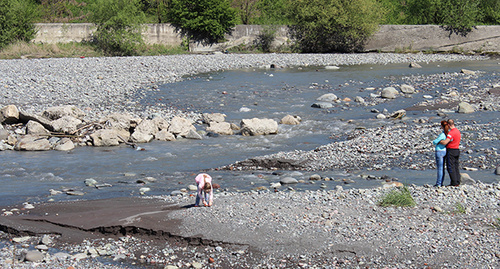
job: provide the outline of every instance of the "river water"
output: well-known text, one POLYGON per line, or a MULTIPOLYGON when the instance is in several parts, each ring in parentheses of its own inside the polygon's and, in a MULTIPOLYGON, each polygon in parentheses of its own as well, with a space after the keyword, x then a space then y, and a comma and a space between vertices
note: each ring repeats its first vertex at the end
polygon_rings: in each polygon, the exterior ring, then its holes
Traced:
MULTIPOLYGON (((348 119, 356 119, 366 127, 385 125, 388 120, 375 120, 375 114, 370 109, 394 111, 407 108, 423 100, 424 93, 414 94, 413 98, 400 98, 374 106, 340 106, 327 110, 310 107, 321 94, 333 92, 341 98, 367 97, 372 91, 363 90, 369 87, 381 88, 402 83, 405 76, 459 72, 461 68, 484 71, 480 79, 486 82, 497 80, 500 67, 498 60, 424 64, 424 69, 409 69, 407 64, 342 66, 337 70, 315 67, 279 69, 249 69, 196 75, 177 83, 162 85, 156 90, 145 90, 138 96, 143 104, 162 103, 183 109, 204 112, 220 112, 227 115, 226 120, 238 125, 241 119, 253 117, 279 119, 288 114, 301 116, 302 124, 294 126, 280 125, 278 135, 252 137, 234 136, 205 137, 201 140, 179 140, 172 142, 154 142, 140 145, 145 151, 138 151, 126 146, 105 148, 79 147, 70 152, 24 152, 6 151, 0 152, 0 205, 10 205, 25 202, 59 201, 81 199, 96 199, 140 195, 139 188, 146 187, 152 189, 146 194, 155 195, 168 194, 194 183, 194 176, 201 171, 233 163, 250 157, 292 150, 311 150, 318 146, 332 142, 331 136, 342 139, 344 134, 357 125, 344 122, 348 119), (68 188, 84 192, 85 196, 71 196, 63 194, 50 196, 49 189, 58 190, 68 188), (84 180, 94 178, 99 183, 112 185, 99 189, 85 186, 84 180), (147 176, 157 179, 145 185, 136 181, 143 181, 147 176)), ((270 172, 259 172, 209 171, 223 190, 244 191, 260 186, 268 186, 273 182, 278 182, 281 177, 270 172)), ((408 172, 395 167, 390 171, 370 171, 365 173, 396 177, 407 183, 422 184, 434 184, 435 170, 411 171, 411 179, 407 179, 408 172)), ((356 182, 345 186, 340 180, 324 182, 327 189, 334 189, 336 185, 360 188, 378 186, 382 182, 361 179, 355 174, 342 171, 322 171, 317 173, 334 179, 351 178, 356 182)), ((500 112, 460 114, 462 120, 472 119, 481 122, 499 121, 500 112)), ((490 171, 477 171, 468 173, 487 182, 499 181, 490 171)), ((411 111, 408 115, 411 119, 435 116, 437 111, 411 111)), ((300 183, 292 187, 297 190, 318 190, 320 184, 300 183)), ((307 179, 311 172, 278 171, 299 179, 307 179)), ((493 141, 485 147, 494 147, 497 141, 493 141)), ((435 96, 446 90, 437 88, 435 96)), ((429 151, 429 158, 433 158, 433 152, 429 151)), ((204 126, 198 125, 198 130, 203 130, 204 126)), ((461 85, 446 85, 452 87, 461 85)))

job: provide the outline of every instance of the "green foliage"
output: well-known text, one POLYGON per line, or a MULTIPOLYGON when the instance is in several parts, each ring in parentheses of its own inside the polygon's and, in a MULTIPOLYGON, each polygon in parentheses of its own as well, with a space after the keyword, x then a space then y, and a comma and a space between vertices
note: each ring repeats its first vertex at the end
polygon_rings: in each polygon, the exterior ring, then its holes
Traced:
POLYGON ((395 188, 393 189, 384 196, 378 204, 381 206, 386 207, 391 206, 408 207, 412 207, 416 205, 416 203, 413 198, 409 189, 405 186, 400 188, 395 188))
POLYGON ((136 55, 138 50, 145 45, 142 36, 142 24, 145 19, 144 13, 138 9, 137 0, 96 0, 93 8, 94 12, 91 17, 91 21, 96 24, 97 28, 93 36, 95 44, 107 55, 118 56, 127 56, 136 55))
POLYGON ((261 31, 257 37, 256 41, 255 42, 257 47, 263 52, 270 52, 271 50, 272 44, 276 38, 276 26, 263 26, 261 31))
POLYGON ((500 24, 500 0, 481 0, 479 6, 479 7, 481 11, 482 18, 481 22, 485 24, 492 24, 496 25, 500 24))
POLYGON ((29 41, 35 38, 37 31, 33 23, 38 13, 35 4, 30 0, 0 0, 0 49, 12 42, 19 41, 29 41))
POLYGON ((455 209, 454 213, 459 214, 464 214, 466 213, 466 209, 461 203, 457 202, 455 205, 455 209))
POLYGON ((169 22, 183 35, 188 37, 189 39, 207 44, 215 43, 223 39, 226 33, 230 33, 236 22, 236 11, 231 7, 229 0, 172 0, 168 14, 169 22))
POLYGON ((290 21, 288 17, 288 12, 289 4, 293 1, 285 0, 259 0, 256 5, 257 7, 257 15, 252 22, 253 23, 263 25, 289 25, 290 21))
POLYGON ((379 1, 386 15, 383 19, 382 22, 384 24, 404 24, 407 15, 406 15, 405 11, 406 5, 406 1, 404 0, 381 0, 379 1))
POLYGON ((292 30, 293 37, 297 40, 299 50, 303 52, 318 52, 322 53, 333 52, 356 52, 361 51, 364 44, 369 36, 377 30, 379 23, 383 17, 383 11, 379 4, 374 0, 354 0, 350 1, 338 0, 297 0, 290 3, 290 18, 293 23, 292 30))
POLYGON ((412 0, 408 2, 407 17, 406 23, 411 24, 435 24, 440 25, 451 33, 458 34, 464 36, 468 34, 481 20, 480 0, 412 0))

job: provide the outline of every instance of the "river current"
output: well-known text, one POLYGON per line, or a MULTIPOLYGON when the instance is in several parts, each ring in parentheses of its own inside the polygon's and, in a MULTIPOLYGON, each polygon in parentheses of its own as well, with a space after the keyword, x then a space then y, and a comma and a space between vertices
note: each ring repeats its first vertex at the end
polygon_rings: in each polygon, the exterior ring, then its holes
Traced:
MULTIPOLYGON (((0 152, 0 205, 10 205, 25 202, 59 201, 81 199, 96 199, 140 195, 140 188, 149 187, 148 195, 168 194, 192 184, 197 173, 229 164, 255 156, 293 150, 310 150, 338 139, 344 139, 343 135, 358 125, 347 124, 345 120, 354 119, 368 127, 384 125, 391 120, 376 120, 372 109, 394 111, 410 107, 424 100, 424 93, 415 93, 412 98, 400 98, 374 106, 338 106, 329 110, 310 107, 318 97, 326 93, 334 93, 342 99, 347 98, 354 100, 356 96, 366 97, 375 92, 365 90, 371 87, 379 89, 388 86, 404 84, 404 77, 415 75, 423 76, 442 73, 459 72, 462 68, 482 71, 481 80, 497 80, 500 67, 498 60, 480 61, 426 63, 420 69, 408 68, 407 64, 343 66, 336 69, 317 67, 233 70, 187 77, 181 82, 161 85, 155 90, 144 90, 139 97, 144 105, 158 102, 183 109, 202 112, 219 112, 227 115, 226 121, 239 125, 240 120, 246 118, 271 118, 278 121, 287 114, 300 116, 302 120, 301 124, 294 126, 280 125, 278 135, 250 137, 235 135, 231 136, 205 137, 201 140, 182 139, 172 142, 157 141, 139 145, 146 150, 138 151, 126 145, 107 148, 79 147, 69 152, 24 152, 6 151, 0 152), (51 196, 49 189, 60 190, 66 188, 84 192, 84 196, 71 196, 64 194, 51 196), (97 188, 85 186, 84 180, 92 177, 100 184, 109 184, 109 187, 97 188), (149 183, 147 177, 157 179, 149 183)), ((355 183, 345 185, 339 180, 324 182, 327 190, 341 184, 344 188, 362 188, 379 186, 382 182, 360 179, 359 175, 342 171, 319 171, 313 172, 281 171, 277 173, 257 171, 253 172, 209 171, 223 190, 246 191, 259 186, 268 186, 273 182, 279 182, 280 174, 307 180, 310 174, 315 173, 336 179, 351 178, 355 183)), ((403 182, 420 185, 434 183, 435 171, 431 169, 422 171, 412 170, 411 180, 404 180, 408 171, 394 167, 389 171, 370 171, 364 173, 401 178, 403 182)), ((477 112, 472 114, 459 114, 462 120, 473 119, 479 122, 499 121, 500 112, 477 112)), ((488 170, 468 173, 488 183, 500 180, 488 170)), ((415 118, 436 116, 436 111, 409 111, 410 121, 415 118)), ((292 187, 296 190, 320 190, 320 184, 300 183, 292 187)), ((436 89, 436 96, 447 89, 436 89)), ((205 126, 197 125, 198 130, 204 130, 205 126)), ((431 149, 428 158, 434 158, 431 149)))

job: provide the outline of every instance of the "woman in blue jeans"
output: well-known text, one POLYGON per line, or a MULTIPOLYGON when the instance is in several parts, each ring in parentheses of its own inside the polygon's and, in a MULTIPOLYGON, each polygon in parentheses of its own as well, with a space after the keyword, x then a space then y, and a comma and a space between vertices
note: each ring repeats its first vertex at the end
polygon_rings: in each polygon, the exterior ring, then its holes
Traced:
POLYGON ((435 153, 437 172, 437 180, 435 185, 433 186, 438 187, 444 186, 443 185, 443 184, 445 173, 445 166, 446 146, 438 142, 445 139, 448 133, 450 128, 447 121, 443 120, 442 122, 441 120, 441 129, 443 129, 443 132, 432 142, 435 146, 435 153))

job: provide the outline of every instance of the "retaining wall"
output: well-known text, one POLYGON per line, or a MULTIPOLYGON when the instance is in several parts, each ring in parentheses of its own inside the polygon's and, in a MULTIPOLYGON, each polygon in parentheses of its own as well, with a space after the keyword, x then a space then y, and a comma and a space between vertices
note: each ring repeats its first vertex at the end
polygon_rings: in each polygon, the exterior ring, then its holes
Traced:
MULTIPOLYGON (((500 53, 500 26, 479 26, 465 37, 454 34, 450 35, 449 32, 436 25, 381 25, 379 29, 368 41, 365 47, 365 51, 374 51, 389 52, 410 50, 415 51, 458 51, 493 52, 500 53)), ((95 27, 88 23, 76 24, 54 23, 41 23, 36 25, 38 32, 34 42, 55 43, 79 42, 90 38, 95 27)), ((226 36, 227 42, 206 46, 199 44, 191 44, 191 50, 201 52, 220 51, 231 47, 254 42, 263 27, 256 25, 237 25, 231 35, 226 36)), ((147 24, 143 35, 146 42, 152 44, 160 44, 177 46, 181 44, 182 38, 170 24, 147 24)), ((280 27, 277 31, 275 45, 280 45, 289 41, 287 27, 280 27)))

